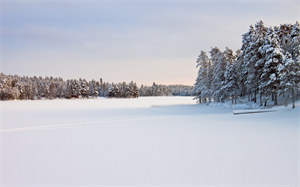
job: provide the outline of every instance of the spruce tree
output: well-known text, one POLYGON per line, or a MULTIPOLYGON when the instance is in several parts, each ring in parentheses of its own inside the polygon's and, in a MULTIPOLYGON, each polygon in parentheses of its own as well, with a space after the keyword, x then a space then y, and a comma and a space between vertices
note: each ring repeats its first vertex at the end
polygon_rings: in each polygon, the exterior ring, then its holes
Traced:
POLYGON ((279 86, 280 82, 279 78, 278 69, 279 65, 282 64, 283 59, 285 58, 283 52, 283 51, 279 45, 279 39, 272 28, 269 28, 266 36, 264 49, 265 51, 265 61, 264 66, 262 70, 262 74, 260 80, 261 80, 260 85, 260 91, 261 89, 265 93, 266 99, 269 99, 271 96, 273 101, 274 99, 274 105, 277 105, 277 99, 279 86))
POLYGON ((203 102, 205 103, 209 97, 209 76, 208 78, 209 70, 209 59, 206 53, 207 52, 202 51, 201 52, 197 60, 197 66, 195 67, 199 68, 198 73, 195 84, 194 83, 195 89, 195 97, 198 101, 199 103, 203 102))
POLYGON ((288 97, 287 98, 292 100, 292 107, 295 108, 296 91, 299 90, 300 86, 299 84, 300 80, 300 68, 299 63, 297 63, 292 59, 292 55, 291 54, 287 52, 282 64, 279 64, 277 71, 278 71, 280 83, 279 88, 280 86, 280 94, 283 95, 283 94, 288 97))

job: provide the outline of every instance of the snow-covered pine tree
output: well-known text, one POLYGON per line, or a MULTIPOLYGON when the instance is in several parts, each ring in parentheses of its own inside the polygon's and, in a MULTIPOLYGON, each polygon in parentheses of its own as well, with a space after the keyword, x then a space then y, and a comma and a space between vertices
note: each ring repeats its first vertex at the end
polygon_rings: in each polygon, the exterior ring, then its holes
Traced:
POLYGON ((65 83, 62 78, 58 77, 60 78, 54 78, 56 84, 56 88, 57 92, 56 93, 56 97, 61 98, 63 98, 64 97, 63 92, 64 94, 65 83))
POLYGON ((38 82, 36 82, 37 88, 37 99, 41 99, 41 98, 43 94, 43 80, 41 76, 40 75, 36 81, 38 82))
POLYGON ((224 86, 225 76, 224 76, 226 68, 226 58, 224 53, 220 51, 220 49, 216 47, 213 47, 210 52, 213 69, 212 90, 213 90, 212 94, 214 99, 214 101, 220 102, 218 101, 224 101, 224 97, 222 96, 226 93, 223 93, 221 88, 224 86))
POLYGON ((79 79, 80 88, 79 88, 80 90, 79 91, 80 95, 84 98, 88 98, 89 96, 89 87, 88 82, 84 79, 79 79))
POLYGON ((198 101, 198 103, 202 103, 202 102, 206 103, 208 98, 210 97, 209 88, 209 76, 208 78, 209 72, 209 68, 210 64, 209 59, 206 53, 207 52, 202 51, 201 52, 197 59, 196 63, 197 63, 196 67, 199 68, 198 73, 198 77, 197 75, 196 81, 194 85, 195 86, 194 89, 195 99, 199 100, 198 101))
MULTIPOLYGON (((236 56, 235 54, 236 61, 234 63, 234 71, 236 75, 236 82, 237 86, 236 95, 235 99, 236 99, 240 96, 245 96, 246 94, 246 90, 245 85, 243 80, 244 76, 242 69, 243 65, 243 61, 242 52, 240 49, 236 51, 236 56)), ((236 100, 235 101, 236 103, 236 100)))
POLYGON ((290 35, 293 28, 293 25, 289 24, 283 24, 278 27, 274 27, 274 30, 276 34, 277 34, 279 38, 279 42, 282 49, 283 49, 284 53, 289 52, 290 52, 291 48, 290 49, 291 44, 290 35))
POLYGON ((280 82, 279 78, 278 69, 279 65, 282 64, 283 59, 285 58, 282 50, 279 44, 279 39, 277 35, 275 33, 272 27, 270 27, 267 32, 267 34, 265 38, 264 51, 265 49, 265 61, 264 65, 260 79, 260 84, 259 88, 265 95, 266 96, 265 100, 265 104, 266 106, 266 102, 271 96, 274 101, 274 105, 277 105, 277 99, 279 86, 280 82))
POLYGON ((138 96, 138 88, 135 82, 134 84, 132 80, 126 87, 126 97, 129 98, 137 98, 138 96))
POLYGON ((260 75, 259 68, 257 62, 261 60, 263 58, 259 51, 259 48, 264 44, 264 40, 265 36, 267 30, 262 21, 260 21, 255 24, 255 27, 254 32, 251 33, 249 37, 249 42, 246 49, 245 48, 246 53, 244 58, 245 62, 244 63, 245 67, 244 71, 247 72, 246 80, 246 84, 250 98, 251 100, 252 98, 255 103, 256 101, 256 95, 259 87, 258 82, 260 75))
POLYGON ((119 85, 112 83, 108 88, 108 96, 111 97, 120 97, 121 93, 120 90, 119 85))
MULTIPOLYGON (((90 91, 89 95, 93 97, 98 97, 99 94, 97 86, 97 83, 93 78, 92 81, 89 82, 89 91, 90 91)), ((98 84, 99 86, 99 83, 98 84)))
POLYGON ((79 98, 77 97, 79 97, 81 93, 80 94, 81 88, 80 82, 76 79, 74 79, 72 83, 73 89, 73 97, 79 98))
POLYGON ((242 52, 240 57, 241 61, 241 67, 242 75, 243 75, 241 80, 243 85, 244 85, 242 93, 244 97, 247 94, 250 100, 250 98, 248 86, 249 85, 247 81, 248 77, 250 77, 252 73, 252 70, 249 71, 249 63, 251 58, 253 54, 253 51, 251 47, 253 42, 253 35, 255 34, 254 28, 251 24, 248 32, 242 35, 242 45, 241 50, 242 52))
POLYGON ((67 99, 68 98, 74 98, 72 97, 78 98, 80 94, 80 86, 79 81, 75 79, 70 79, 72 80, 67 80, 67 85, 65 93, 67 99))
POLYGON ((49 99, 53 99, 56 98, 57 93, 57 89, 56 85, 54 81, 51 81, 49 87, 49 99))
POLYGON ((5 74, 0 73, 0 99, 3 100, 7 100, 20 99, 18 98, 19 96, 18 83, 16 79, 11 79, 13 78, 3 75, 5 74))
POLYGON ((300 63, 300 26, 299 22, 296 22, 293 26, 293 28, 290 35, 291 45, 291 50, 290 52, 292 56, 292 58, 296 63, 300 63))
POLYGON ((98 89, 99 95, 100 96, 105 97, 109 96, 109 89, 112 85, 106 82, 105 83, 101 77, 100 80, 98 89))
MULTIPOLYGON (((252 80, 252 88, 250 88, 254 94, 254 100, 255 104, 257 100, 257 95, 259 92, 259 80, 263 72, 263 70, 265 55, 261 53, 260 48, 264 45, 265 41, 265 37, 267 32, 267 27, 265 27, 263 22, 261 21, 260 21, 256 23, 255 28, 255 32, 253 40, 254 41, 253 43, 255 51, 254 52, 255 55, 252 57, 251 61, 254 65, 253 69, 254 67, 253 73, 254 71, 254 77, 252 80)), ((262 96, 260 93, 260 103, 262 98, 262 96)))
POLYGON ((65 97, 69 99, 70 98, 72 98, 73 93, 72 89, 73 91, 72 86, 72 82, 69 80, 67 80, 65 94, 64 92, 65 97))
POLYGON ((229 98, 233 99, 232 100, 232 104, 233 104, 236 97, 237 97, 238 91, 237 79, 237 75, 234 64, 235 60, 235 55, 234 55, 232 50, 227 47, 226 46, 226 50, 224 52, 225 57, 226 61, 226 66, 224 75, 225 79, 224 80, 223 85, 221 88, 221 92, 224 94, 221 96, 221 100, 225 100, 229 98))
POLYGON ((278 71, 280 83, 279 88, 280 86, 280 94, 286 96, 287 99, 291 99, 292 101, 292 107, 295 108, 296 91, 300 89, 300 67, 299 63, 294 62, 293 58, 292 60, 292 56, 288 51, 283 60, 282 64, 279 64, 278 69, 278 71))
MULTIPOLYGON (((300 26, 299 22, 296 22, 293 26, 293 28, 291 32, 290 38, 291 42, 291 50, 292 58, 297 65, 298 66, 300 66, 299 63, 300 65, 300 26)), ((298 97, 300 93, 300 89, 298 89, 297 91, 297 95, 298 97)), ((299 81, 298 79, 298 84, 300 84, 299 81)), ((299 72, 300 70, 298 70, 298 74, 299 72)), ((299 88, 299 85, 298 86, 299 88)))

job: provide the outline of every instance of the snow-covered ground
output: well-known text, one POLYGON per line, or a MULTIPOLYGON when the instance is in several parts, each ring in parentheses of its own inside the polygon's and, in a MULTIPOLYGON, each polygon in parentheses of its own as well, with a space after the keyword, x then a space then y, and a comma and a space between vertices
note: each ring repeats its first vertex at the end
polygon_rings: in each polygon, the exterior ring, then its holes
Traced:
POLYGON ((300 182, 300 141, 299 102, 295 110, 287 109, 274 112, 238 115, 234 115, 231 107, 196 105, 194 100, 190 97, 147 97, 135 99, 109 99, 105 98, 93 99, 60 100, 20 101, 0 101, 1 106, 0 171, 0 186, 8 187, 19 186, 65 186, 150 185, 168 185, 247 186, 298 186, 300 182))

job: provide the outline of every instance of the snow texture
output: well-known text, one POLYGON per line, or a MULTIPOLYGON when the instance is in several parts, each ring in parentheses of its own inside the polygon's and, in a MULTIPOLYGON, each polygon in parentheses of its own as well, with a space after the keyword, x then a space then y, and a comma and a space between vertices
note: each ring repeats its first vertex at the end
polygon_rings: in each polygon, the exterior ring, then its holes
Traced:
POLYGON ((1 101, 1 158, 0 183, 2 187, 45 186, 65 186, 150 185, 186 186, 191 185, 224 186, 297 186, 300 182, 300 147, 299 102, 294 110, 287 108, 273 112, 244 115, 233 115, 232 107, 216 106, 203 104, 197 105, 191 97, 143 97, 136 99, 113 99, 103 98, 95 99, 16 101, 1 101))

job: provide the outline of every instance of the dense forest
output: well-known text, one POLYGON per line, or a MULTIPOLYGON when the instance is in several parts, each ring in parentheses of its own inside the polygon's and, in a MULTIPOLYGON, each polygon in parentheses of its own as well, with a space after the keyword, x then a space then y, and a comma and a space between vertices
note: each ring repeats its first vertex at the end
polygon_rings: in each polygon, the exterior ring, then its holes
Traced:
POLYGON ((98 81, 92 80, 91 82, 84 79, 73 79, 64 81, 62 78, 44 77, 39 76, 29 77, 28 76, 6 75, 0 72, 0 100, 11 100, 18 99, 23 100, 32 99, 30 100, 38 99, 73 98, 105 97, 131 98, 135 98, 139 96, 190 96, 193 92, 193 86, 173 85, 159 85, 155 83, 151 86, 142 86, 138 88, 137 84, 131 81, 130 83, 122 82, 124 83, 111 83, 105 82, 101 79, 98 81))
POLYGON ((291 102, 293 103, 293 109, 295 106, 294 101, 299 97, 300 79, 300 27, 298 21, 294 24, 283 24, 279 26, 270 27, 266 27, 262 21, 258 21, 254 26, 250 26, 249 31, 242 35, 242 46, 235 54, 232 49, 226 48, 224 52, 215 46, 209 51, 209 55, 202 50, 197 60, 198 75, 195 84, 195 95, 199 103, 212 102, 224 102, 232 99, 232 103, 236 103, 238 98, 248 98, 249 101, 259 102, 261 106, 266 106, 268 102, 272 101, 272 105, 277 105, 279 101, 285 104, 291 102))

